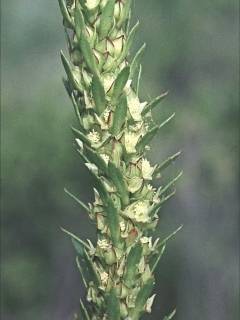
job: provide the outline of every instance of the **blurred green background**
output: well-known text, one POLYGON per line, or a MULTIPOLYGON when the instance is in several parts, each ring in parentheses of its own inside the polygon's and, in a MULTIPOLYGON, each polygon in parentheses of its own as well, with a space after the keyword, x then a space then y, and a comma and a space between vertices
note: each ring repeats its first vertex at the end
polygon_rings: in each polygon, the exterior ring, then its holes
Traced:
MULTIPOLYGON (((159 122, 172 112, 176 112, 176 118, 154 141, 151 153, 152 160, 158 162, 179 149, 183 150, 183 156, 164 176, 170 177, 183 167, 184 176, 178 186, 177 197, 163 208, 158 232, 161 237, 172 231, 180 224, 184 224, 184 230, 171 242, 158 270, 156 291, 158 295, 153 308, 153 314, 145 319, 160 319, 176 306, 178 311, 176 320, 239 320, 238 235, 239 184, 238 175, 239 130, 238 85, 238 0, 203 0, 199 1, 183 0, 135 0, 134 19, 140 18, 141 24, 135 48, 144 42, 148 43, 143 62, 142 98, 154 97, 165 90, 170 90, 170 96, 155 113, 159 122)), ((2 290, 2 320, 70 320, 74 311, 78 308, 79 297, 84 294, 74 262, 74 253, 70 242, 60 230, 61 225, 84 237, 90 237, 94 229, 76 205, 63 192, 64 185, 87 201, 92 199, 91 184, 87 173, 73 149, 70 126, 74 121, 73 111, 60 79, 64 74, 59 57, 59 50, 66 47, 57 0, 30 0, 14 1, 2 0, 2 147, 2 266, 1 270, 2 290)))

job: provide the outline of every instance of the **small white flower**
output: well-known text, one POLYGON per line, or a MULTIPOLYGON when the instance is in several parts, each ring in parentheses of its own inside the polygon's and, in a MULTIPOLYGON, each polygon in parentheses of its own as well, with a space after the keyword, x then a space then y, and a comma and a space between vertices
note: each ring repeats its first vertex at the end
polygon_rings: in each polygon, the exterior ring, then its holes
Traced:
POLYGON ((155 167, 151 167, 151 166, 148 160, 144 159, 142 161, 142 174, 144 179, 147 180, 152 180, 152 176, 155 169, 155 167))
POLYGON ((125 214, 130 218, 136 221, 137 222, 146 223, 150 221, 150 218, 148 214, 149 210, 149 201, 139 201, 132 204, 125 209, 125 214))
POLYGON ((135 176, 128 179, 128 191, 132 193, 134 193, 138 191, 141 187, 142 185, 143 179, 137 176, 135 176))
POLYGON ((110 112, 109 108, 108 110, 107 108, 103 113, 103 118, 105 122, 107 122, 109 118, 110 112))
POLYGON ((105 162, 107 165, 110 159, 110 157, 106 154, 100 154, 101 157, 105 162))
POLYGON ((106 250, 110 249, 111 247, 111 243, 110 245, 106 239, 100 240, 100 238, 97 242, 97 244, 101 249, 106 250))
POLYGON ((95 9, 99 4, 100 2, 100 0, 86 0, 86 3, 85 4, 88 9, 91 10, 95 9))
POLYGON ((144 108, 147 104, 147 102, 140 103, 139 98, 135 94, 131 92, 128 96, 128 101, 129 111, 132 117, 135 121, 140 121, 142 120, 142 116, 141 114, 144 108))
POLYGON ((155 293, 154 295, 150 297, 147 301, 145 309, 147 313, 151 313, 151 309, 156 295, 155 293))
POLYGON ((103 284, 107 284, 109 276, 108 273, 107 273, 104 271, 100 273, 100 277, 101 281, 103 284))
POLYGON ((91 143, 95 144, 99 142, 100 140, 100 136, 98 132, 93 129, 87 136, 87 137, 90 141, 91 143))
POLYGON ((125 223, 126 222, 122 221, 120 223, 120 229, 123 233, 125 231, 126 227, 125 223))
POLYGON ((142 244, 145 244, 150 243, 151 239, 151 237, 142 237, 140 240, 142 244))
POLYGON ((134 153, 136 152, 136 148, 135 148, 139 139, 140 135, 133 132, 128 132, 126 133, 125 134, 125 146, 127 153, 134 153))

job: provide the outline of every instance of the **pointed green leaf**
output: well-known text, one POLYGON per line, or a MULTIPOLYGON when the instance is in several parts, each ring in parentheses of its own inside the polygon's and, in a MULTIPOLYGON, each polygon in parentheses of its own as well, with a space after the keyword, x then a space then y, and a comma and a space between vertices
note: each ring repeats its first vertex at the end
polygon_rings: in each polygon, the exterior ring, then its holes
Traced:
POLYGON ((117 136, 120 132, 124 123, 125 123, 127 114, 127 99, 125 94, 123 94, 120 99, 119 103, 116 107, 113 118, 113 123, 111 128, 110 131, 114 136, 117 136))
POLYGON ((163 122, 160 124, 159 129, 163 128, 166 124, 167 124, 175 117, 175 113, 172 114, 172 115, 163 122))
POLYGON ((163 197, 157 204, 153 205, 149 212, 149 216, 152 216, 157 213, 157 212, 164 203, 166 202, 175 195, 176 191, 175 189, 173 192, 168 195, 163 197))
POLYGON ((154 279, 152 278, 150 278, 141 288, 137 296, 135 303, 135 307, 130 314, 131 320, 138 320, 140 315, 144 310, 147 300, 150 296, 152 292, 154 285, 154 279))
POLYGON ((90 320, 90 317, 86 308, 83 303, 81 299, 80 300, 80 313, 82 317, 81 320, 90 320))
POLYGON ((79 204, 85 211, 89 213, 90 211, 88 207, 79 199, 75 196, 69 191, 65 188, 64 189, 65 193, 67 194, 79 204))
POLYGON ((142 114, 144 116, 149 112, 151 111, 168 95, 168 92, 166 92, 161 95, 157 97, 152 101, 143 109, 142 114))
POLYGON ((138 271, 138 266, 142 256, 142 251, 143 249, 141 244, 139 243, 136 244, 136 245, 132 247, 127 257, 126 263, 125 266, 125 271, 124 280, 127 286, 130 287, 136 282, 136 278, 135 277, 138 271))
POLYGON ((158 166, 157 167, 154 172, 154 173, 155 178, 158 174, 169 166, 180 156, 182 152, 180 151, 166 159, 163 163, 158 166))
POLYGON ((142 73, 142 65, 139 66, 139 71, 137 79, 136 94, 139 95, 140 82, 142 73))
POLYGON ((102 12, 100 20, 99 31, 100 39, 101 39, 105 38, 108 34, 113 24, 114 19, 113 18, 114 12, 115 0, 108 0, 108 1, 104 7, 102 12))
POLYGON ((140 61, 141 59, 144 51, 146 47, 146 46, 145 42, 140 49, 139 49, 134 58, 131 64, 130 77, 130 79, 133 79, 134 78, 137 71, 138 69, 139 71, 140 61))
POLYGON ((112 288, 110 292, 107 294, 106 299, 107 314, 109 319, 114 320, 119 320, 121 319, 120 312, 120 305, 119 300, 116 294, 116 292, 114 288, 112 288))
POLYGON ((69 13, 69 12, 66 6, 65 0, 58 0, 60 9, 63 17, 67 22, 72 29, 74 25, 69 13))
POLYGON ((95 103, 96 109, 97 114, 100 115, 103 113, 106 107, 106 102, 105 91, 103 86, 98 76, 96 75, 94 75, 92 81, 92 90, 93 98, 95 103))
POLYGON ((157 255, 157 256, 153 258, 155 259, 152 259, 150 264, 151 266, 151 272, 153 273, 158 265, 158 264, 162 257, 164 253, 166 248, 166 244, 164 245, 163 245, 161 249, 157 255))
POLYGON ((78 83, 73 73, 72 68, 69 62, 61 50, 61 57, 62 63, 64 67, 66 73, 71 84, 73 88, 81 92, 83 91, 83 90, 82 86, 78 83))
POLYGON ((133 27, 130 32, 129 34, 126 42, 121 55, 119 60, 119 64, 124 60, 129 53, 131 47, 134 40, 134 38, 136 34, 137 29, 139 25, 139 20, 133 27))
POLYGON ((130 71, 130 67, 128 66, 125 67, 125 68, 121 70, 116 79, 113 87, 112 100, 113 105, 116 105, 120 96, 123 92, 123 88, 124 89, 127 82, 129 78, 130 71))
POLYGON ((157 133, 159 129, 159 127, 157 126, 155 126, 147 132, 146 135, 143 136, 139 141, 136 146, 137 153, 138 152, 142 152, 144 149, 151 141, 157 133))
POLYGON ((91 163, 95 164, 103 173, 107 173, 108 172, 106 163, 105 162, 101 156, 96 152, 92 149, 86 146, 84 147, 86 155, 90 162, 91 163))
POLYGON ((123 177, 121 170, 115 166, 115 164, 110 161, 109 160, 108 169, 108 173, 120 196, 122 201, 123 205, 128 205, 129 203, 129 195, 126 184, 123 177))
POLYGON ((83 128, 84 130, 81 117, 79 110, 79 108, 76 101, 75 97, 73 93, 70 93, 70 97, 73 104, 74 110, 77 118, 81 127, 81 131, 83 132, 83 128))
POLYGON ((165 316, 163 320, 169 320, 173 319, 174 315, 175 317, 176 311, 175 309, 170 315, 166 316, 165 316))

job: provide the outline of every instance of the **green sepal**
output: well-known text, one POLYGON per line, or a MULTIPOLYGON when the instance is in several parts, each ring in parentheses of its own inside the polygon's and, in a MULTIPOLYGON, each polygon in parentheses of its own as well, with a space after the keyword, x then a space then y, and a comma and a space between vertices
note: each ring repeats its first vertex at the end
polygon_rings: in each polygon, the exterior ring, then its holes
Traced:
POLYGON ((157 97, 153 100, 143 109, 142 114, 144 116, 149 112, 153 110, 163 99, 164 101, 165 96, 166 98, 168 94, 168 92, 166 92, 161 95, 157 97))
POLYGON ((73 74, 71 66, 69 62, 65 56, 62 51, 60 52, 61 56, 62 64, 63 64, 65 71, 71 84, 73 88, 81 92, 83 91, 83 90, 82 86, 78 83, 73 74))
POLYGON ((178 152, 173 155, 169 157, 164 161, 163 160, 162 164, 158 165, 154 172, 154 177, 155 177, 162 171, 168 167, 180 156, 182 152, 180 151, 178 152))
POLYGON ((176 311, 175 309, 170 315, 166 316, 165 316, 163 320, 169 320, 173 319, 174 315, 175 317, 176 311))
POLYGON ((91 143, 84 133, 83 133, 77 129, 73 127, 71 127, 73 134, 83 142, 87 144, 89 146, 91 146, 91 143))
POLYGON ((99 74, 95 57, 94 56, 93 51, 87 38, 84 32, 79 33, 81 34, 77 34, 77 38, 79 43, 79 47, 81 51, 85 62, 92 73, 93 74, 99 74))
POLYGON ((155 256, 151 259, 149 264, 150 266, 151 272, 153 273, 158 265, 158 264, 160 261, 164 253, 166 248, 166 244, 162 246, 159 251, 157 255, 158 256, 155 256))
POLYGON ((99 31, 100 39, 101 39, 105 38, 108 34, 112 26, 114 18, 113 20, 115 1, 116 0, 108 0, 108 1, 104 7, 102 12, 100 20, 99 31))
POLYGON ((114 163, 110 161, 109 160, 108 169, 108 174, 116 188, 119 194, 122 201, 123 205, 128 205, 129 203, 129 196, 126 184, 124 180, 124 178, 120 169, 116 167, 114 163))
POLYGON ((66 6, 65 0, 58 0, 60 9, 63 17, 67 22, 72 29, 73 29, 74 25, 73 20, 72 20, 68 10, 66 6))
POLYGON ((113 88, 112 98, 111 100, 113 105, 116 105, 120 96, 123 92, 123 90, 129 78, 130 71, 130 67, 128 66, 127 66, 121 70, 116 79, 113 88))
POLYGON ((74 18, 75 22, 75 29, 78 40, 79 39, 81 38, 83 32, 85 34, 86 27, 82 11, 80 5, 78 1, 76 1, 76 5, 74 18))
POLYGON ((107 221, 107 225, 109 226, 110 233, 112 241, 115 247, 121 247, 120 233, 119 220, 119 215, 117 210, 115 207, 112 199, 105 187, 101 179, 92 172, 90 170, 90 173, 94 179, 95 184, 97 191, 98 191, 103 203, 105 209, 107 221))
POLYGON ((134 78, 136 73, 139 68, 140 64, 140 61, 142 57, 144 51, 146 47, 146 46, 145 42, 140 49, 139 49, 134 58, 132 61, 131 66, 130 75, 130 79, 133 79, 134 78))
POLYGON ((68 195, 78 203, 85 211, 89 213, 90 211, 88 207, 79 199, 69 191, 65 188, 64 189, 65 193, 68 195))
POLYGON ((154 280, 155 279, 151 278, 144 284, 143 284, 136 298, 135 304, 135 308, 130 313, 131 320, 138 320, 141 313, 145 311, 144 310, 147 300, 150 296, 152 292, 154 285, 154 280))
POLYGON ((138 266, 142 256, 142 253, 143 249, 141 244, 139 243, 138 243, 131 248, 126 260, 125 269, 124 280, 125 284, 129 287, 133 286, 136 281, 136 279, 135 277, 138 271, 138 266))
POLYGON ((106 307, 107 311, 108 319, 115 320, 119 320, 121 319, 120 314, 120 305, 119 300, 117 296, 116 291, 113 287, 108 294, 106 296, 106 307))
POLYGON ((147 132, 139 141, 136 146, 137 153, 138 151, 139 153, 143 151, 144 149, 151 141, 157 133, 159 129, 159 127, 157 126, 155 126, 147 132))
POLYGON ((90 320, 90 317, 86 308, 83 303, 81 299, 80 300, 80 313, 82 318, 80 319, 83 320, 81 319, 86 320, 90 320))
POLYGON ((98 76, 96 75, 94 75, 92 81, 92 91, 93 97, 95 104, 97 114, 100 115, 103 113, 106 107, 106 100, 105 91, 103 86, 98 76))
POLYGON ((110 127, 110 132, 115 136, 117 136, 120 132, 124 123, 125 123, 127 114, 127 99, 125 94, 123 94, 120 99, 119 103, 116 107, 113 117, 113 123, 111 129, 110 127))
POLYGON ((124 60, 129 53, 131 47, 134 40, 135 35, 138 27, 139 25, 139 20, 133 27, 129 33, 129 34, 124 47, 121 55, 119 60, 119 64, 124 60))
POLYGON ((96 165, 102 172, 106 174, 108 171, 107 166, 105 162, 99 154, 92 149, 86 146, 85 146, 84 150, 85 150, 86 157, 89 159, 90 163, 92 163, 96 165))
POLYGON ((117 26, 119 29, 128 18, 129 17, 129 13, 131 9, 132 0, 128 0, 126 1, 125 1, 121 15, 121 17, 117 24, 117 26))

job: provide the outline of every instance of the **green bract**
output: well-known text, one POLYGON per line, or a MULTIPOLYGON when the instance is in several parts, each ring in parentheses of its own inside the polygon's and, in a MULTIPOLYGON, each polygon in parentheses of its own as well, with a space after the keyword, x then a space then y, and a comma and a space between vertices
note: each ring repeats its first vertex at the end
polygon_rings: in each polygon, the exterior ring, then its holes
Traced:
MULTIPOLYGON (((95 201, 87 206, 69 191, 65 190, 70 197, 75 200, 96 224, 97 234, 97 242, 94 246, 90 241, 83 241, 69 231, 64 230, 71 238, 77 253, 77 265, 87 292, 85 302, 81 300, 78 319, 89 320, 138 320, 144 312, 151 312, 151 307, 154 300, 154 271, 165 250, 166 243, 179 229, 163 240, 153 240, 161 207, 176 192, 172 189, 180 174, 166 185, 156 190, 151 184, 152 180, 160 178, 163 170, 171 164, 181 153, 177 153, 170 157, 160 165, 151 165, 146 158, 146 152, 152 139, 156 136, 159 130, 172 119, 174 114, 161 124, 156 124, 152 117, 152 110, 166 97, 167 92, 149 102, 141 102, 138 96, 138 92, 141 69, 140 61, 146 44, 139 49, 131 61, 129 54, 139 23, 131 28, 129 22, 132 0, 59 0, 60 7, 68 39, 69 59, 61 52, 61 58, 67 77, 64 83, 73 104, 78 122, 77 128, 72 128, 78 153, 93 177, 95 201)), ((172 319, 174 312, 164 319, 172 319)))

